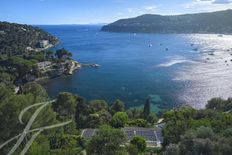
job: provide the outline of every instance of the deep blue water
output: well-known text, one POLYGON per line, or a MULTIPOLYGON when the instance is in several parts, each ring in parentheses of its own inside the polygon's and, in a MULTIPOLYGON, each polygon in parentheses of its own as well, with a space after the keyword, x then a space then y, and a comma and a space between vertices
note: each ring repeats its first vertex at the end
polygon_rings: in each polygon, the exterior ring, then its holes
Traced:
POLYGON ((45 86, 50 96, 55 96, 60 92, 66 91, 74 93, 84 97, 89 100, 94 99, 103 99, 111 103, 116 99, 120 99, 126 103, 126 107, 142 106, 146 98, 151 98, 154 111, 168 107, 174 107, 180 105, 187 104, 197 108, 203 108, 208 100, 213 97, 229 97, 232 92, 232 85, 230 81, 232 74, 230 63, 230 59, 232 51, 230 48, 232 39, 231 36, 218 37, 217 35, 211 35, 157 34, 108 33, 104 32, 99 32, 100 26, 61 25, 63 26, 39 26, 60 39, 60 44, 55 49, 64 47, 72 53, 74 59, 82 63, 96 63, 101 65, 99 69, 91 68, 83 68, 72 76, 62 77, 49 81, 45 86), (228 59, 228 65, 224 62, 228 59))

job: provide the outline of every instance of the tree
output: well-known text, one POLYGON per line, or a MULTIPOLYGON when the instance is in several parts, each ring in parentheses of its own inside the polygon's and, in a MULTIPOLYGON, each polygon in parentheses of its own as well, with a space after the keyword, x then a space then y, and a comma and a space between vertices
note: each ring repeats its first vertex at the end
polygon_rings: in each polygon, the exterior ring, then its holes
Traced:
POLYGON ((28 73, 31 72, 31 71, 35 65, 35 61, 31 60, 27 60, 17 56, 14 56, 10 57, 8 61, 10 67, 11 65, 11 67, 15 69, 11 71, 14 76, 15 74, 15 77, 22 78, 28 73))
POLYGON ((16 78, 12 75, 8 73, 4 72, 0 72, 0 84, 3 84, 7 86, 12 85, 13 85, 13 83, 15 79, 16 78))
POLYGON ((174 144, 169 144, 171 145, 167 146, 163 154, 164 155, 180 155, 180 150, 178 145, 174 144))
POLYGON ((85 124, 87 128, 98 128, 98 127, 103 125, 107 125, 110 123, 111 119, 111 117, 112 117, 108 111, 104 110, 98 112, 97 113, 89 114, 85 117, 87 118, 86 120, 86 124, 85 124))
POLYGON ((192 155, 196 155, 200 154, 205 155, 216 155, 223 154, 227 155, 232 153, 232 147, 231 149, 232 142, 232 138, 230 137, 224 137, 220 134, 215 133, 210 127, 206 127, 202 126, 196 129, 191 129, 185 132, 185 134, 181 136, 181 138, 179 142, 173 145, 174 144, 169 144, 165 149, 164 155, 174 154, 175 155, 187 155, 185 154, 192 155))
POLYGON ((143 153, 145 151, 146 147, 146 142, 144 138, 142 137, 136 136, 130 141, 130 145, 135 146, 135 147, 138 151, 139 153, 143 153))
POLYGON ((45 51, 45 57, 48 59, 53 59, 54 57, 54 52, 52 51, 45 51))
POLYGON ((162 131, 163 133, 164 140, 163 145, 166 146, 170 144, 174 144, 179 142, 181 135, 183 135, 186 131, 187 130, 191 128, 191 125, 193 125, 193 115, 197 111, 191 108, 179 108, 181 109, 177 109, 166 112, 163 117, 164 117, 164 121, 166 122, 165 127, 162 131))
POLYGON ((144 107, 143 114, 145 119, 147 119, 150 114, 150 99, 147 99, 144 105, 144 107))
POLYGON ((137 119, 144 118, 143 115, 143 109, 133 108, 131 108, 127 110, 128 117, 131 119, 137 119))
POLYGON ((112 119, 112 117, 110 113, 106 110, 103 110, 97 113, 99 116, 99 123, 100 125, 109 124, 112 119))
POLYGON ((148 123, 146 120, 142 119, 136 119, 128 121, 128 123, 126 123, 130 126, 135 127, 147 127, 148 123))
POLYGON ((127 113, 123 112, 118 112, 113 116, 112 121, 111 123, 113 127, 118 128, 124 127, 128 120, 128 116, 127 113))
POLYGON ((47 98, 48 100, 48 95, 45 89, 39 84, 35 82, 29 82, 31 83, 26 83, 25 85, 21 87, 21 93, 26 94, 30 93, 33 94, 33 95, 35 98, 36 101, 36 98, 42 98, 46 100, 47 98))
POLYGON ((225 102, 223 99, 219 98, 215 98, 211 99, 209 102, 208 100, 208 104, 206 106, 207 109, 210 109, 222 111, 224 110, 225 102))
POLYGON ((75 96, 70 93, 64 92, 65 93, 60 93, 57 98, 57 100, 53 105, 54 112, 55 111, 60 115, 58 116, 65 117, 73 117, 75 115, 77 102, 76 103, 77 96, 75 96))
POLYGON ((1 101, 11 96, 12 94, 13 96, 13 91, 9 89, 5 86, 0 85, 0 91, 1 89, 0 94, 0 101, 1 101))
POLYGON ((137 147, 133 145, 130 145, 126 146, 127 151, 129 155, 137 155, 139 152, 137 148, 135 148, 137 147))
POLYGON ((123 112, 125 110, 124 107, 124 103, 122 101, 118 100, 116 100, 113 104, 110 109, 112 114, 113 115, 118 112, 123 112))
POLYGON ((229 98, 226 100, 219 98, 214 98, 210 100, 206 106, 207 109, 210 109, 215 110, 221 112, 219 111, 226 112, 231 111, 232 109, 232 98, 229 98))
POLYGON ((86 123, 86 127, 91 128, 97 128, 100 124, 100 119, 98 114, 89 114, 87 117, 86 123))
POLYGON ((35 140, 30 147, 27 153, 29 155, 50 155, 49 152, 50 150, 49 139, 47 138, 48 137, 42 134, 40 134, 35 140))
POLYGON ((70 59, 71 56, 72 58, 72 54, 68 51, 66 49, 62 48, 63 49, 58 49, 55 54, 56 55, 58 59, 70 59))
POLYGON ((96 133, 89 142, 87 146, 87 154, 96 155, 119 155, 121 151, 122 149, 123 151, 123 147, 119 146, 122 144, 125 142, 126 142, 126 137, 124 133, 120 130, 118 129, 114 129, 108 126, 102 126, 96 133))
MULTIPOLYGON (((21 111, 22 110, 27 107, 33 104, 42 102, 44 99, 40 98, 36 98, 36 101, 33 95, 29 93, 30 94, 16 95, 12 95, 9 97, 0 102, 0 123, 1 121, 0 130, 0 144, 13 137, 11 136, 13 136, 17 135, 22 132, 25 127, 25 124, 21 124, 18 120, 18 117, 21 111)), ((52 106, 48 106, 42 110, 39 114, 32 126, 31 129, 33 129, 45 126, 56 124, 56 117, 55 113, 51 107, 52 106)), ((26 124, 31 117, 35 110, 34 108, 26 112, 22 119, 23 120, 26 124)), ((6 154, 5 150, 6 151, 9 151, 7 147, 4 147, 3 150, 0 150, 0 154, 6 154)), ((43 132, 43 134, 48 135, 53 131, 51 130, 47 130, 49 131, 43 132)))
POLYGON ((89 105, 87 105, 84 99, 85 98, 79 97, 78 97, 76 101, 77 103, 76 108, 75 121, 78 129, 79 128, 85 128, 86 126, 87 115, 90 114, 89 105))
POLYGON ((102 110, 108 110, 108 105, 106 101, 102 100, 92 100, 92 102, 91 100, 89 104, 92 111, 92 113, 98 112, 102 110))
POLYGON ((147 116, 147 121, 152 124, 156 123, 158 120, 158 119, 155 113, 150 113, 148 117, 147 116))

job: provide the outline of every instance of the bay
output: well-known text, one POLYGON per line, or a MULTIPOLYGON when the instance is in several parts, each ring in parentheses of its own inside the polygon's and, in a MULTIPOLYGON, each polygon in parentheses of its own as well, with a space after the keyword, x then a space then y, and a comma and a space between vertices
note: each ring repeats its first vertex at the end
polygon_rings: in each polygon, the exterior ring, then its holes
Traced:
POLYGON ((204 108, 208 100, 214 97, 221 97, 226 98, 232 96, 232 84, 231 80, 232 76, 232 36, 228 35, 208 34, 146 34, 124 33, 112 33, 100 32, 101 26, 89 25, 55 25, 51 26, 38 26, 54 35, 60 39, 60 44, 52 50, 64 47, 72 53, 74 59, 82 63, 96 63, 102 66, 98 68, 83 68, 75 73, 71 76, 62 77, 54 79, 46 83, 45 87, 49 95, 54 97, 60 92, 71 92, 84 97, 88 100, 95 99, 103 99, 111 103, 115 100, 119 99, 125 102, 127 108, 142 106, 146 99, 150 98, 152 102, 152 111, 158 111, 165 109, 185 105, 189 105, 195 108, 204 108))

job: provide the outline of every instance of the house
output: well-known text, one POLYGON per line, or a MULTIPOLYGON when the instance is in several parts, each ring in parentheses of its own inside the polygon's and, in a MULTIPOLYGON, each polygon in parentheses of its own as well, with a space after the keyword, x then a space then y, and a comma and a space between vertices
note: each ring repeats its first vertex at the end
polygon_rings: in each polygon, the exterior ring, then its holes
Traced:
MULTIPOLYGON (((163 144, 162 130, 161 128, 153 127, 155 128, 150 128, 132 127, 128 127, 126 128, 122 128, 121 130, 127 135, 128 141, 126 144, 128 144, 132 138, 136 136, 140 136, 144 138, 146 140, 147 146, 148 147, 152 148, 157 147, 161 147, 162 142, 163 144)), ((81 133, 81 137, 88 139, 95 135, 98 130, 99 129, 84 129, 81 133)))
POLYGON ((45 61, 37 63, 38 69, 41 70, 46 70, 46 68, 51 67, 52 63, 49 61, 45 61))
POLYGON ((1 30, 0 29, 0 34, 4 35, 5 33, 5 31, 1 30))
POLYGON ((49 40, 41 40, 40 42, 39 40, 38 47, 41 48, 46 48, 49 44, 49 40))

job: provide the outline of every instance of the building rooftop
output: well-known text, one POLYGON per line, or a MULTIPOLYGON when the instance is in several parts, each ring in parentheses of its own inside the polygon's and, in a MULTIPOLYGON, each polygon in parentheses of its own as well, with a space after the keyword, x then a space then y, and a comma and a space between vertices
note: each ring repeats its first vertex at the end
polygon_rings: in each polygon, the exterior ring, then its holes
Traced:
MULTIPOLYGON (((156 128, 158 127, 152 128, 145 128, 133 127, 130 127, 126 128, 122 128, 121 130, 126 134, 128 138, 128 143, 133 137, 138 136, 139 136, 143 137, 146 141, 148 147, 161 147, 162 142, 163 144, 162 129, 160 128, 156 128)), ((81 137, 88 139, 95 135, 98 129, 84 129, 83 131, 82 129, 81 137)))

